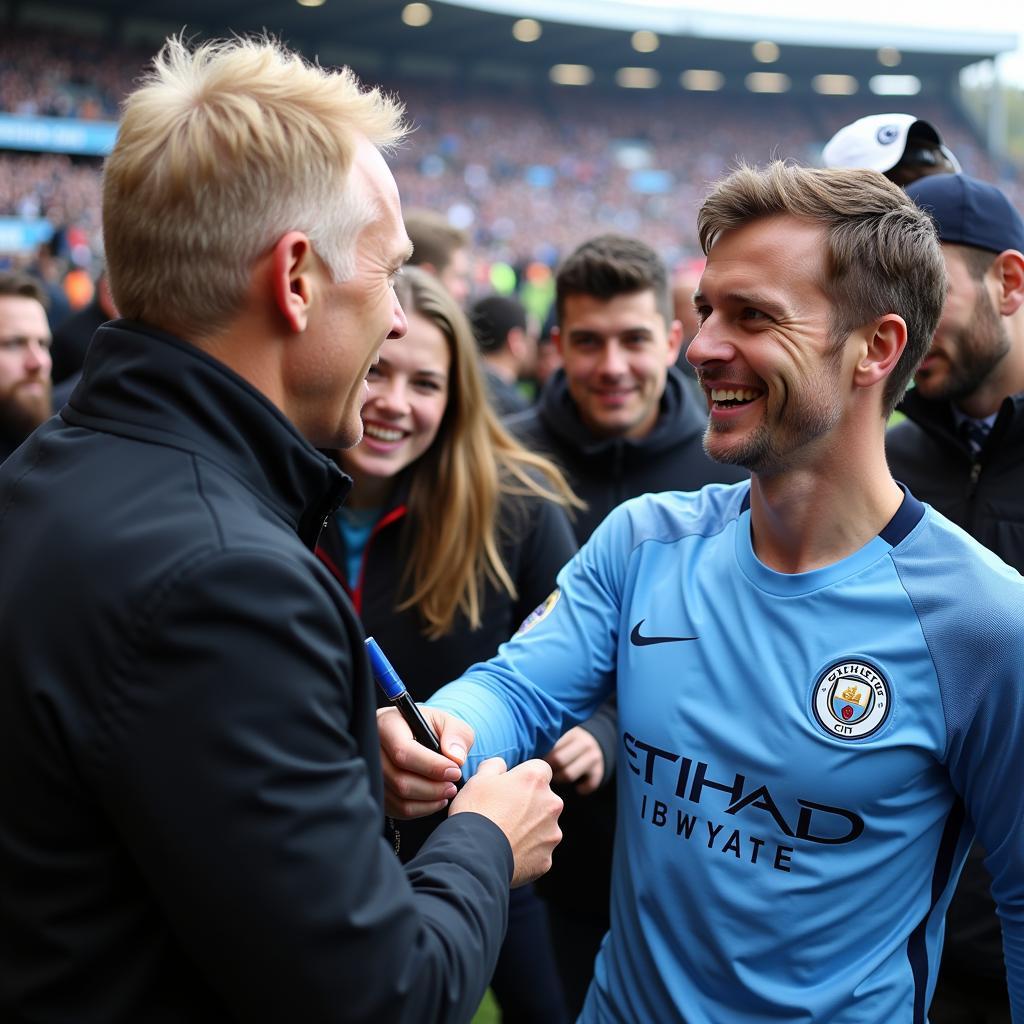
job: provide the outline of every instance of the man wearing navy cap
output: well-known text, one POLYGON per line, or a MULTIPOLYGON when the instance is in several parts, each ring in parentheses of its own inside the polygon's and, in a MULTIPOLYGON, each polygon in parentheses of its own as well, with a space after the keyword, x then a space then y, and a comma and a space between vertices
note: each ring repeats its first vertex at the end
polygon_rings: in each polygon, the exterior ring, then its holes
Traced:
MULTIPOLYGON (((893 475, 1011 565, 1024 572, 1024 228, 1024 221, 997 187, 962 175, 939 175, 909 185, 908 194, 934 218, 951 282, 947 300, 929 352, 915 375, 915 387, 899 406, 908 418, 888 433, 887 452, 893 475)), ((933 1024, 1010 1021, 999 923, 989 891, 983 850, 976 846, 966 865, 947 919, 946 949, 931 1016, 933 1024)))

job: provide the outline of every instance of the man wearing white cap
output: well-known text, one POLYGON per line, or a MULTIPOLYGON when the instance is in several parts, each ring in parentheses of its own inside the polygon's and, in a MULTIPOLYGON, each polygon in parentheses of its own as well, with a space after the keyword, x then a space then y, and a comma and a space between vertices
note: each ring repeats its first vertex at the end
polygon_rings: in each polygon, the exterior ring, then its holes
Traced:
POLYGON ((879 171, 902 188, 919 178, 934 174, 961 173, 961 167, 955 156, 943 143, 938 131, 928 122, 906 113, 884 113, 863 117, 840 129, 824 147, 822 156, 824 165, 830 168, 864 168, 879 171))

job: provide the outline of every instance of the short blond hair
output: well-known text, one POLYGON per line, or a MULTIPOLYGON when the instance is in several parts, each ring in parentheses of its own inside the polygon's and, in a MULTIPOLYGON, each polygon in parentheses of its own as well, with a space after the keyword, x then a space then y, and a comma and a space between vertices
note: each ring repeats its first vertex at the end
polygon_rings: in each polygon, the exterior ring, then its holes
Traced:
POLYGON ((310 63, 267 37, 206 42, 192 50, 178 37, 167 40, 141 84, 125 101, 117 142, 104 167, 103 230, 111 290, 121 315, 192 337, 208 335, 227 325, 242 307, 252 264, 289 230, 304 231, 335 280, 346 280, 353 272, 355 238, 375 213, 369 198, 346 184, 356 148, 362 136, 381 149, 397 143, 407 132, 402 104, 377 89, 364 90, 350 69, 328 70, 310 63))
POLYGON ((742 165, 715 186, 698 212, 698 235, 705 255, 723 232, 774 215, 789 215, 821 225, 826 236, 823 289, 832 301, 831 335, 838 347, 853 331, 886 314, 895 313, 906 322, 908 338, 905 350, 885 384, 882 411, 887 417, 903 395, 914 372, 928 350, 945 302, 947 279, 941 248, 932 222, 900 188, 877 172, 863 169, 813 169, 776 161, 763 168, 742 165))

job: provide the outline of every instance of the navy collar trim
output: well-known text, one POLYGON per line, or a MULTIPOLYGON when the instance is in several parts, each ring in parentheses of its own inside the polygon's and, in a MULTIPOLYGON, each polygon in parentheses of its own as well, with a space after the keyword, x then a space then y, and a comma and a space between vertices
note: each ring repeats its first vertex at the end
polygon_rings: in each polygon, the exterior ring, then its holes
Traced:
MULTIPOLYGON (((904 484, 897 482, 905 495, 899 508, 892 518, 880 532, 879 536, 891 546, 895 547, 907 537, 922 519, 925 513, 925 506, 911 494, 904 484)), ((750 489, 744 497, 740 510, 741 514, 750 509, 750 489)))

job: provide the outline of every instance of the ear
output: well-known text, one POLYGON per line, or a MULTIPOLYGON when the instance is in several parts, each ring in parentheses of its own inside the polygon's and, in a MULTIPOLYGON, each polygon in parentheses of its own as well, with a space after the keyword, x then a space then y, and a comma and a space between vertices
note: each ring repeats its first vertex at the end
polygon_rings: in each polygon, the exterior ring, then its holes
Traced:
POLYGON ((886 380, 897 364, 905 349, 907 340, 907 328, 903 318, 895 314, 886 314, 865 330, 860 343, 861 347, 853 373, 853 382, 856 387, 868 388, 886 380))
POLYGON ((525 354, 525 347, 526 335, 522 328, 516 327, 512 327, 509 331, 506 340, 506 345, 509 351, 516 360, 521 360, 525 354))
POLYGON ((996 307, 1002 316, 1013 316, 1024 303, 1024 255, 1016 250, 1005 250, 997 256, 989 272, 994 277, 999 287, 999 292, 996 298, 996 307))
POLYGON ((551 340, 559 354, 560 357, 564 357, 563 346, 563 340, 560 328, 556 325, 552 326, 550 334, 551 340))
POLYGON ((673 365, 678 361, 683 338, 683 327, 680 320, 674 318, 669 327, 667 339, 668 343, 668 353, 666 363, 669 366, 673 365))
POLYGON ((290 231, 282 236, 274 246, 271 255, 271 288, 274 304, 292 332, 301 333, 307 328, 309 311, 315 288, 314 273, 317 263, 317 258, 307 235, 298 231, 290 231))

